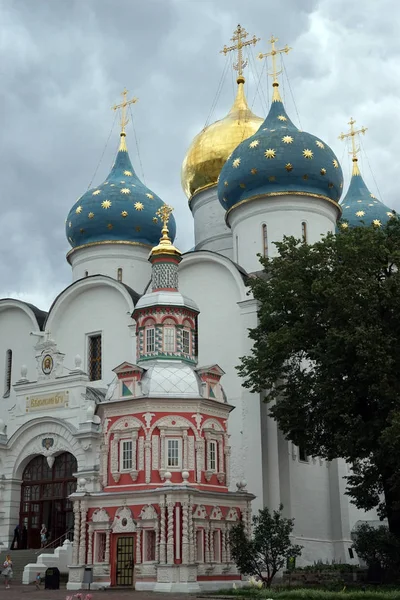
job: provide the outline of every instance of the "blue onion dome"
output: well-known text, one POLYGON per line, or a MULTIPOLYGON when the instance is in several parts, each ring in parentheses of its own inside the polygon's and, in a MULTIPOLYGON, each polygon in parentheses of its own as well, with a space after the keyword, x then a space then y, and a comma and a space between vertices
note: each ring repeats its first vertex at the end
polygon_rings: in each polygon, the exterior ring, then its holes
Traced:
POLYGON ((299 130, 292 122, 287 114, 278 90, 278 83, 274 82, 273 100, 267 117, 256 133, 241 143, 233 152, 225 164, 221 172, 218 185, 218 193, 221 204, 228 212, 237 205, 257 199, 261 196, 304 195, 320 198, 338 204, 343 185, 343 174, 337 158, 329 146, 314 135, 299 130))
POLYGON ((340 229, 345 229, 349 227, 364 226, 368 226, 373 225, 379 227, 387 223, 389 219, 395 216, 395 213, 373 195, 367 187, 361 175, 357 162, 357 158, 353 157, 353 167, 352 176, 349 188, 344 198, 341 203, 342 213, 341 221, 339 225, 340 229))
MULTIPOLYGON (((90 189, 79 198, 69 212, 66 222, 66 234, 69 242, 74 249, 89 245, 105 243, 122 243, 148 246, 151 248, 158 244, 159 239, 160 223, 156 213, 164 203, 159 197, 140 181, 134 170, 129 157, 125 139, 126 134, 122 130, 120 145, 115 162, 110 173, 104 182, 95 188, 90 189)), ((170 237, 173 242, 176 232, 176 224, 172 215, 169 224, 170 237)))

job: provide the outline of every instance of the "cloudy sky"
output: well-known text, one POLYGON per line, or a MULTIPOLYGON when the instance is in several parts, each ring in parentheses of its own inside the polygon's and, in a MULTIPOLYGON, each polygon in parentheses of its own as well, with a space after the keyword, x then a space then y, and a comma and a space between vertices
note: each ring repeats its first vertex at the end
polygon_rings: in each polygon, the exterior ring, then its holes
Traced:
MULTIPOLYGON (((261 40, 251 56, 266 50, 271 32, 294 49, 285 59, 285 105, 293 121, 330 144, 341 162, 348 183, 351 164, 344 144, 337 138, 352 116, 369 130, 362 141, 361 168, 368 187, 389 206, 400 211, 400 195, 396 191, 400 119, 400 38, 398 34, 400 3, 395 0, 365 0, 361 3, 339 0, 0 0, 0 257, 0 297, 18 297, 47 309, 55 295, 71 282, 71 270, 64 257, 69 248, 64 231, 64 221, 73 203, 90 185, 104 181, 112 164, 118 142, 118 128, 111 109, 124 87, 140 99, 133 109, 139 153, 138 157, 132 124, 128 125, 128 142, 131 158, 140 177, 143 171, 147 185, 174 207, 178 228, 177 243, 183 251, 193 246, 193 220, 180 184, 180 169, 185 152, 195 134, 204 126, 214 103, 227 58, 218 52, 229 41, 238 22, 261 40)), ((260 61, 252 60, 246 74, 248 101, 259 116, 265 116, 268 83, 260 61)), ((234 95, 233 72, 229 70, 211 120, 224 116, 230 108, 234 95)))

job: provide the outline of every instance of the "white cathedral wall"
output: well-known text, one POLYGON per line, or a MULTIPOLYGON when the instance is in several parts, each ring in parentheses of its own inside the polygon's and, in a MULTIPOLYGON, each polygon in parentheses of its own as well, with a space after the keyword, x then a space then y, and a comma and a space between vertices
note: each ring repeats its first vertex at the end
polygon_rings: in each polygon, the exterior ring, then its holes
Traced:
POLYGON ((248 298, 243 281, 235 266, 227 258, 207 253, 193 252, 184 255, 179 272, 179 281, 180 291, 194 300, 200 308, 198 327, 199 331, 199 365, 217 363, 225 372, 221 382, 226 393, 228 402, 235 407, 230 416, 229 423, 230 442, 232 446, 230 488, 235 490, 237 481, 245 479, 248 485, 248 490, 256 495, 256 499, 252 504, 254 511, 264 506, 262 452, 262 437, 260 413, 260 400, 258 395, 251 394, 243 388, 235 368, 239 363, 239 357, 247 353, 249 349, 249 342, 247 334, 248 327, 254 327, 256 323, 256 308, 254 300, 248 298))
POLYGON ((236 207, 227 217, 232 230, 233 242, 233 260, 239 264, 249 273, 261 270, 257 254, 263 254, 263 224, 267 226, 268 248, 268 256, 277 256, 277 250, 273 242, 282 240, 284 236, 294 236, 298 239, 302 239, 302 222, 306 223, 307 233, 307 241, 311 244, 317 242, 324 233, 335 230, 338 209, 336 205, 325 200, 303 196, 286 196, 260 198, 236 207))
POLYGON ((202 191, 195 195, 191 201, 191 208, 194 220, 194 224, 195 246, 197 250, 205 250, 217 252, 231 259, 233 258, 232 233, 225 223, 225 211, 218 200, 217 187, 213 186, 202 191))

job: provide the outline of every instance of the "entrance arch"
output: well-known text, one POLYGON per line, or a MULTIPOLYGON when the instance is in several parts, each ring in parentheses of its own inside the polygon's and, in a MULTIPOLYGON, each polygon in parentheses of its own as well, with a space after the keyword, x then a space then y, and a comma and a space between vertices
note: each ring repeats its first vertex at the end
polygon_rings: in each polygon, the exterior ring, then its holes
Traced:
POLYGON ((54 464, 50 467, 46 458, 42 455, 37 456, 30 461, 25 468, 22 477, 20 515, 20 526, 23 533, 21 542, 29 548, 40 548, 40 530, 43 522, 48 530, 47 543, 54 541, 60 537, 67 531, 73 528, 74 520, 72 503, 67 497, 76 490, 76 479, 72 474, 77 471, 77 460, 70 452, 64 452, 55 457, 54 464), (24 535, 24 526, 28 532, 24 535))

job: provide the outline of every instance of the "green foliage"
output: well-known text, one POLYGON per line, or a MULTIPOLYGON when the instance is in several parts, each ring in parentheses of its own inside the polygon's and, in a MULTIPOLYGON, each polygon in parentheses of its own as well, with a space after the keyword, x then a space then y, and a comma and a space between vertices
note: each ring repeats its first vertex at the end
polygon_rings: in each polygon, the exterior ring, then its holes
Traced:
POLYGON ((400 557, 400 540, 392 534, 386 526, 381 526, 377 528, 372 527, 366 523, 362 523, 357 529, 354 547, 358 555, 370 568, 374 568, 378 567, 382 572, 382 576, 386 579, 395 579, 399 577, 400 557))
POLYGON ((282 590, 271 588, 272 589, 259 591, 253 589, 223 590, 218 593, 222 595, 229 595, 237 597, 266 599, 271 598, 274 600, 400 600, 400 589, 391 591, 376 591, 367 589, 358 591, 342 589, 342 591, 324 591, 326 590, 304 588, 291 590, 282 590))
POLYGON ((329 234, 314 245, 307 245, 291 237, 277 244, 279 255, 272 259, 261 259, 264 269, 263 276, 249 280, 249 284, 260 305, 258 326, 249 332, 254 343, 252 354, 242 358, 239 373, 245 379, 244 386, 260 393, 267 391, 266 402, 275 401, 270 410, 286 437, 305 449, 309 455, 323 457, 329 460, 341 457, 353 465, 353 473, 348 479, 348 493, 358 508, 368 509, 379 507, 381 516, 387 516, 391 531, 400 538, 400 462, 397 458, 400 450, 400 291, 400 220, 393 219, 384 227, 359 227, 342 231, 336 235, 329 234))
POLYGON ((268 588, 276 573, 284 567, 288 559, 298 557, 301 553, 301 546, 291 544, 290 538, 294 525, 294 520, 282 516, 283 506, 281 505, 278 511, 271 513, 267 507, 259 511, 257 515, 253 515, 253 534, 251 538, 247 535, 243 522, 239 522, 232 527, 229 539, 232 557, 242 575, 258 576, 268 588))

